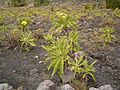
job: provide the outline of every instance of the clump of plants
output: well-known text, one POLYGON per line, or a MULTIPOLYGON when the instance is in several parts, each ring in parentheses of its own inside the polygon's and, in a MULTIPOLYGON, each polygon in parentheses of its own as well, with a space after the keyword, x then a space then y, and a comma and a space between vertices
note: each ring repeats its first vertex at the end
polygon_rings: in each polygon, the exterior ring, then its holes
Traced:
POLYGON ((26 32, 21 32, 20 40, 20 44, 22 45, 20 45, 23 50, 29 51, 30 50, 29 47, 33 46, 31 47, 36 46, 35 42, 35 38, 33 37, 32 32, 28 31, 26 32))
MULTIPOLYGON (((48 65, 48 69, 49 71, 52 67, 53 68, 52 75, 52 76, 57 73, 58 73, 59 76, 62 80, 62 76, 64 73, 65 68, 69 67, 72 69, 70 70, 74 72, 74 76, 75 75, 78 73, 83 75, 82 78, 86 78, 88 76, 86 75, 91 75, 93 78, 95 80, 93 72, 95 72, 95 68, 93 68, 93 66, 95 62, 94 62, 90 65, 89 65, 87 60, 83 58, 85 57, 83 56, 81 56, 76 58, 75 55, 76 52, 79 51, 78 46, 80 44, 75 44, 77 43, 73 41, 75 40, 76 42, 76 38, 75 37, 67 36, 69 37, 65 36, 60 36, 62 37, 58 37, 55 39, 51 37, 51 41, 50 39, 51 43, 49 45, 45 46, 42 47, 47 51, 48 55, 47 61, 48 59, 50 62, 49 67, 48 65)), ((77 35, 79 34, 74 34, 78 32, 76 31, 71 31, 69 35, 71 35, 71 33, 75 35, 77 35)), ((79 36, 75 36, 77 37, 79 36)))
POLYGON ((116 37, 112 34, 116 31, 111 28, 107 27, 104 28, 100 30, 102 30, 102 34, 101 37, 103 40, 105 45, 106 45, 116 40, 116 37))
POLYGON ((37 46, 36 45, 35 40, 36 42, 36 40, 33 35, 32 30, 31 32, 28 28, 28 24, 29 25, 27 21, 23 20, 25 21, 21 21, 20 24, 21 25, 17 25, 19 26, 14 29, 9 31, 6 37, 6 39, 8 43, 9 45, 10 43, 10 47, 18 46, 22 49, 26 51, 29 51, 31 47, 37 46))
POLYGON ((95 72, 95 68, 93 68, 93 64, 94 65, 96 61, 91 64, 88 63, 87 59, 85 59, 85 55, 80 54, 80 55, 75 54, 78 52, 82 52, 80 47, 79 44, 79 34, 77 30, 76 29, 77 24, 77 20, 75 20, 68 15, 69 14, 61 13, 57 13, 57 19, 56 17, 53 21, 53 28, 54 28, 52 32, 50 32, 44 36, 44 38, 48 43, 49 41, 48 45, 43 46, 43 48, 47 51, 48 55, 48 56, 46 60, 50 63, 48 67, 48 70, 54 69, 52 71, 52 77, 57 73, 60 78, 62 79, 63 75, 65 72, 65 70, 69 68, 73 73, 74 71, 74 76, 76 76, 76 74, 82 74, 81 78, 87 78, 88 75, 92 76, 93 80, 95 80, 95 78, 93 72, 95 72), (71 28, 71 32, 70 30, 67 34, 60 34, 67 29, 70 28, 71 28), (59 33, 59 35, 57 36, 53 33, 59 33))

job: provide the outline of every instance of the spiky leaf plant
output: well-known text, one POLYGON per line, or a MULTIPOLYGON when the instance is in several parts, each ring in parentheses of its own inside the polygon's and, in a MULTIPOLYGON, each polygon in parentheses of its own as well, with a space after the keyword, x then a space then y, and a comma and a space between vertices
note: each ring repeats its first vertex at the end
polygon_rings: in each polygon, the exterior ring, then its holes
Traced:
POLYGON ((21 47, 22 48, 25 50, 29 51, 29 47, 32 46, 36 46, 34 37, 32 36, 32 32, 28 31, 29 32, 22 32, 20 39, 21 47))
POLYGON ((67 61, 68 59, 69 61, 69 56, 68 56, 70 45, 69 45, 66 37, 60 37, 62 38, 57 38, 57 40, 53 42, 52 43, 51 45, 47 46, 43 46, 44 49, 48 52, 48 56, 50 56, 46 59, 48 60, 49 58, 50 62, 50 63, 48 67, 48 70, 51 70, 49 69, 53 67, 52 77, 57 71, 61 79, 64 72, 65 64, 67 61))
POLYGON ((71 50, 75 50, 73 51, 76 52, 80 50, 80 46, 78 42, 79 40, 79 35, 78 31, 74 30, 72 30, 71 32, 70 30, 68 37, 69 43, 71 47, 71 50))
POLYGON ((75 76, 77 73, 81 73, 83 75, 82 78, 86 78, 88 74, 89 75, 92 76, 92 77, 95 82, 95 78, 93 72, 95 72, 95 68, 92 66, 97 62, 95 61, 91 64, 89 65, 87 60, 83 58, 85 57, 83 56, 78 57, 80 58, 75 58, 75 60, 71 60, 69 63, 71 66, 72 71, 73 69, 75 76))
POLYGON ((111 28, 107 27, 106 27, 102 29, 102 33, 101 37, 104 41, 105 46, 106 45, 110 43, 116 39, 116 37, 112 34, 116 31, 111 28))
POLYGON ((75 16, 74 15, 61 12, 55 12, 55 15, 54 13, 52 17, 52 21, 53 27, 52 26, 51 30, 55 30, 55 32, 60 32, 65 29, 70 28, 74 28, 74 30, 77 26, 77 21, 75 16))

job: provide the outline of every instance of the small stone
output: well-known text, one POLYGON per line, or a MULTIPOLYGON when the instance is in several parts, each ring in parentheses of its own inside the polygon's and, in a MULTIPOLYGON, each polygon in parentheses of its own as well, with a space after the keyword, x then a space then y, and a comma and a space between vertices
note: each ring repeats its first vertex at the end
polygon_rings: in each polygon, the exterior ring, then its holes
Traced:
POLYGON ((93 29, 90 28, 86 30, 90 31, 93 29))
POLYGON ((30 75, 37 73, 38 70, 36 68, 32 70, 30 70, 30 75))
POLYGON ((54 84, 51 80, 46 80, 41 83, 40 84, 38 88, 36 89, 39 90, 50 90, 51 87, 55 85, 54 84))
POLYGON ((36 89, 38 90, 49 90, 49 87, 45 86, 41 86, 36 89))
POLYGON ((109 85, 104 85, 98 88, 94 88, 94 87, 89 88, 89 90, 112 90, 114 89, 110 86, 112 85, 107 84, 109 85))
POLYGON ((54 85, 54 83, 50 80, 45 80, 45 81, 40 84, 40 85, 47 86, 49 87, 54 85))
POLYGON ((90 88, 88 89, 90 90, 99 90, 99 89, 92 87, 90 88))
POLYGON ((36 59, 40 58, 38 56, 34 56, 35 60, 36 59))
POLYGON ((0 84, 0 90, 4 90, 4 89, 8 88, 9 84, 8 86, 8 83, 3 83, 5 84, 0 84))
POLYGON ((67 68, 66 68, 64 73, 62 77, 62 81, 65 83, 72 81, 75 77, 74 72, 70 70, 67 68))
POLYGON ((8 83, 3 83, 5 84, 0 84, 0 90, 13 90, 13 87, 11 85, 10 87, 8 83))
POLYGON ((112 85, 107 84, 109 85, 106 85, 99 87, 99 90, 112 90, 114 89, 110 86, 112 85))
POLYGON ((61 86, 61 90, 76 90, 69 85, 70 84, 64 84, 66 85, 61 86))
POLYGON ((43 61, 39 61, 39 64, 43 63, 43 61))

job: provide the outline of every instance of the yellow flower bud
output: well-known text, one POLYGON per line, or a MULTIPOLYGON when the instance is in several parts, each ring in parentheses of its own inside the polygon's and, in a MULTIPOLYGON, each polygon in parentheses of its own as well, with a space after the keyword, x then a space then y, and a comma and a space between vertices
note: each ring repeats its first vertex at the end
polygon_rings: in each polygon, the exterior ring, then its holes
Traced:
POLYGON ((20 23, 24 26, 28 25, 27 24, 27 21, 23 21, 20 23))

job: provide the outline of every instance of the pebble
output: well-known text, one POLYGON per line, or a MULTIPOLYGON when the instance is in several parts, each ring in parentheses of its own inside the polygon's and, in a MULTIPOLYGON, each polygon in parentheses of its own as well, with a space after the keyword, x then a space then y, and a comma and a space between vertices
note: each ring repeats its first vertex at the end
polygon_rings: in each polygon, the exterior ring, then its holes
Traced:
POLYGON ((40 58, 38 56, 34 56, 35 60, 36 59, 40 58))
POLYGON ((43 61, 39 61, 39 64, 43 63, 43 61))

